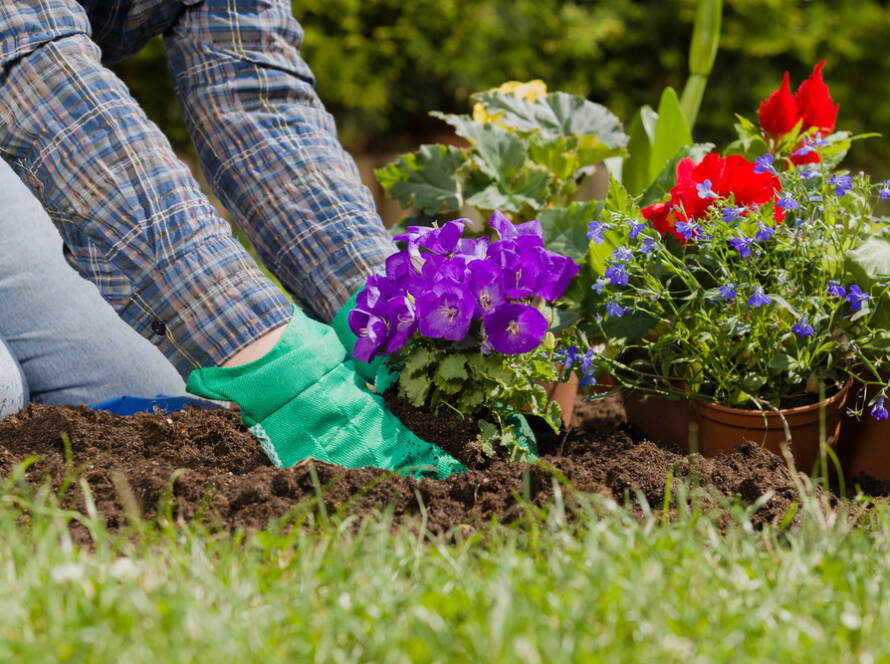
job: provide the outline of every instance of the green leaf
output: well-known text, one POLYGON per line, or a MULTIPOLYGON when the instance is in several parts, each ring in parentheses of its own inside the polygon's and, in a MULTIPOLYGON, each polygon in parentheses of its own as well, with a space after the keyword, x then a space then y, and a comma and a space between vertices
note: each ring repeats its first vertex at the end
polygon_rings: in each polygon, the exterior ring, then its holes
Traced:
POLYGON ((414 347, 409 353, 405 360, 404 372, 412 373, 416 373, 428 368, 433 360, 432 355, 428 349, 421 347, 414 347))
POLYGON ((640 207, 645 207, 661 200, 668 196, 676 181, 676 169, 679 162, 686 157, 691 157, 697 162, 704 158, 706 154, 714 149, 714 143, 701 143, 684 147, 668 161, 660 173, 643 195, 639 203, 640 207))
POLYGON ((470 123, 464 127, 463 135, 473 144, 475 160, 480 169, 487 175, 498 181, 507 181, 518 173, 526 161, 526 148, 519 136, 492 123, 470 123))
POLYGON ((856 248, 848 251, 845 258, 846 268, 856 277, 856 281, 864 290, 870 288, 880 281, 885 281, 890 278, 890 240, 879 237, 871 237, 856 248))
POLYGON ((676 93, 671 87, 667 87, 663 92, 660 100, 657 114, 658 118, 650 156, 647 185, 655 180, 662 171, 667 163, 682 149, 692 145, 692 136, 676 93))
POLYGON ((632 194, 637 195, 643 192, 650 182, 649 175, 649 167, 655 134, 655 129, 658 118, 657 112, 647 105, 643 105, 632 120, 628 130, 629 138, 628 149, 629 155, 624 161, 622 172, 623 183, 632 194))
POLYGON ((588 251, 590 242, 587 237, 587 230, 589 222, 599 219, 603 208, 603 201, 589 201, 585 202, 573 202, 566 208, 545 208, 539 211, 537 218, 541 223, 544 234, 543 240, 546 247, 550 250, 570 257, 577 262, 582 260, 588 251))
POLYGON ((534 208, 541 208, 545 203, 547 192, 547 186, 551 178, 549 171, 541 167, 529 167, 520 172, 518 176, 508 183, 493 183, 466 199, 466 203, 485 210, 499 209, 503 211, 518 212, 525 203, 534 208))
POLYGON ((647 313, 639 311, 632 311, 618 318, 610 318, 603 323, 603 329, 606 337, 612 339, 627 338, 634 339, 644 337, 653 327, 657 323, 657 319, 647 313))
POLYGON ((532 140, 529 145, 528 156, 532 161, 545 167, 549 170, 559 179, 565 180, 574 176, 576 170, 582 166, 577 153, 566 137, 560 136, 555 138, 532 140))
POLYGON ((459 353, 450 353, 443 358, 439 363, 435 374, 445 380, 463 380, 467 378, 468 374, 466 369, 467 359, 466 355, 459 353))
POLYGON ((543 136, 572 135, 595 136, 612 151, 608 156, 623 154, 628 139, 618 118, 605 107, 578 96, 563 92, 555 92, 539 98, 535 102, 507 93, 490 91, 474 94, 473 99, 482 103, 489 114, 500 113, 499 119, 508 126, 521 132, 540 131, 543 136))
POLYGON ((788 354, 782 353, 778 353, 771 358, 768 364, 768 366, 772 369, 783 371, 793 368, 796 364, 796 360, 788 354))
POLYGON ((430 389, 431 382, 428 376, 418 376, 403 370, 399 378, 399 383, 400 393, 415 407, 420 408, 425 405, 425 401, 430 389))
POLYGON ((458 210, 463 206, 462 189, 462 178, 457 175, 458 170, 466 163, 465 152, 452 146, 436 145, 423 145, 417 152, 404 155, 395 162, 374 172, 385 191, 405 208, 415 205, 430 214, 458 210))

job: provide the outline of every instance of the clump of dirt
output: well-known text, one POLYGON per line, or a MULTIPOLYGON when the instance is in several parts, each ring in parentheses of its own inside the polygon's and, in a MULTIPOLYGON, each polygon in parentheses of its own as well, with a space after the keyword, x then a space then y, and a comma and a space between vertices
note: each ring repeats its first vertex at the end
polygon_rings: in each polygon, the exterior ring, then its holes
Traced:
MULTIPOLYGON (((795 482, 779 458, 752 445, 731 454, 706 460, 634 436, 618 400, 581 403, 571 429, 556 436, 545 426, 535 426, 543 465, 530 465, 485 458, 474 443, 475 423, 441 412, 436 416, 420 413, 390 398, 390 406, 417 435, 444 446, 471 469, 443 480, 417 480, 370 468, 352 470, 313 461, 327 513, 343 512, 360 515, 391 507, 397 525, 425 511, 429 530, 440 535, 456 527, 485 527, 493 516, 506 523, 524 514, 523 498, 542 508, 554 500, 553 477, 561 477, 566 500, 580 492, 596 494, 638 506, 638 494, 655 508, 663 504, 668 477, 694 479, 719 494, 750 504, 770 490, 774 495, 754 516, 755 527, 782 517, 795 497, 795 482)), ((202 520, 217 528, 255 530, 265 528, 271 519, 289 514, 298 504, 319 494, 308 463, 285 469, 274 468, 234 411, 190 409, 179 413, 118 416, 85 408, 32 405, 0 422, 0 477, 8 477, 22 461, 36 454, 39 459, 25 470, 25 480, 33 484, 48 480, 55 488, 74 472, 87 481, 97 508, 113 530, 124 526, 128 509, 151 519, 168 504, 177 518, 202 520)), ((75 482, 64 496, 65 506, 85 510, 84 497, 75 482)))

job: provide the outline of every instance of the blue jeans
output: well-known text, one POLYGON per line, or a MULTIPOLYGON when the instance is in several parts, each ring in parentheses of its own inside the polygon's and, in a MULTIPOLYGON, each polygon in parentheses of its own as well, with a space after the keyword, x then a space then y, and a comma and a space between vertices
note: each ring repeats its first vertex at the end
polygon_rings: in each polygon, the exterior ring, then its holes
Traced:
POLYGON ((79 276, 66 262, 60 235, 39 203, 6 163, 0 160, 0 418, 14 412, 30 402, 66 405, 96 402, 124 394, 149 397, 157 394, 186 395, 181 376, 156 347, 124 323, 103 299, 94 285, 79 276))

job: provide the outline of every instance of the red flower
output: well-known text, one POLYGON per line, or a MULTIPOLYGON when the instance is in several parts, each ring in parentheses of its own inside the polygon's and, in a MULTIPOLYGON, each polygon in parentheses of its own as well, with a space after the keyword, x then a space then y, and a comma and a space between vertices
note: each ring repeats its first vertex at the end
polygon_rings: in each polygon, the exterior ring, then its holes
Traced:
POLYGON ((759 112, 760 125, 763 131, 777 140, 785 134, 791 131, 799 119, 798 103, 790 92, 789 81, 789 74, 786 70, 782 85, 775 91, 760 105, 759 112))
MULTIPOLYGON (((802 121, 801 134, 814 129, 826 135, 834 130, 839 105, 835 104, 823 79, 822 72, 825 60, 815 66, 810 77, 801 83, 792 97, 790 93, 788 72, 786 71, 782 85, 760 104, 759 115, 761 130, 777 142, 787 133, 791 131, 798 121, 802 121)), ((791 158, 794 164, 819 162, 819 156, 815 152, 791 158)))
POLYGON ((803 118, 802 132, 814 127, 825 135, 834 131, 839 105, 835 104, 829 93, 827 85, 823 82, 822 71, 825 60, 816 65, 810 77, 800 84, 794 96, 800 114, 803 118))
MULTIPOLYGON (((682 159, 677 166, 677 180, 670 193, 671 199, 669 203, 660 203, 643 208, 642 214, 662 236, 669 232, 683 242, 683 237, 676 229, 676 222, 705 218, 713 205, 727 206, 726 199, 732 194, 735 207, 761 206, 776 200, 781 187, 778 177, 768 172, 758 173, 754 171, 755 164, 738 155, 733 155, 723 158, 717 153, 709 153, 698 165, 690 158, 682 159)), ((777 224, 784 220, 784 210, 776 205, 775 214, 777 224)))

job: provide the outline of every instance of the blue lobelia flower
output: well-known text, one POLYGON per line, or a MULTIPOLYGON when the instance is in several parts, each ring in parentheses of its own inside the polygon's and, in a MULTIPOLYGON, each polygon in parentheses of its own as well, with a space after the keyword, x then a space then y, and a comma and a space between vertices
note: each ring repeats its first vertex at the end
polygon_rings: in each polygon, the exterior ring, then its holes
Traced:
POLYGON ((753 238, 741 237, 743 238, 731 238, 729 242, 739 253, 741 257, 746 258, 750 256, 750 246, 753 241, 753 238))
POLYGON ((606 310, 608 315, 613 318, 617 318, 621 317, 626 313, 626 309, 613 300, 608 300, 606 303, 606 310))
POLYGON ((774 175, 778 175, 773 165, 774 161, 774 155, 767 153, 755 159, 754 173, 761 174, 767 172, 774 175))
POLYGON ((590 288, 600 294, 602 293, 603 289, 610 281, 604 277, 599 277, 590 288))
POLYGON ((587 350, 582 359, 580 367, 582 375, 579 381, 579 386, 583 387, 596 384, 596 380, 593 369, 593 361, 595 357, 595 352, 592 348, 587 350))
POLYGON ((496 308, 483 319, 483 328, 494 349, 499 352, 510 354, 520 354, 534 350, 542 341, 547 331, 549 324, 547 318, 535 307, 517 303, 507 303, 496 308))
POLYGON ((647 255, 653 251, 656 247, 656 240, 650 237, 646 237, 640 246, 640 250, 642 253, 647 255))
POLYGON ((850 305, 851 310, 855 312, 860 310, 863 302, 871 299, 869 293, 863 293, 861 289, 858 285, 854 284, 849 287, 846 299, 850 305))
POLYGON ((742 207, 728 206, 723 208, 721 212, 722 212, 723 222, 728 224, 740 218, 745 209, 746 208, 742 207))
POLYGON ((769 240, 774 237, 775 233, 775 229, 762 223, 759 223, 757 232, 755 235, 755 240, 763 242, 769 240))
POLYGON ((886 180, 881 183, 882 185, 880 192, 880 200, 885 200, 890 198, 890 180, 886 180))
POLYGON ((683 237, 687 241, 691 240, 694 237, 699 234, 699 230, 695 223, 690 221, 690 222, 679 221, 676 224, 675 228, 683 237))
POLYGON ((844 297, 846 295, 846 291, 844 287, 840 285, 834 280, 829 280, 827 291, 829 295, 840 297, 844 297))
POLYGON ((697 194, 700 199, 716 198, 719 196, 714 192, 712 190, 712 183, 710 179, 705 179, 704 181, 696 185, 697 189, 697 194))
POLYGON ((871 414, 874 419, 878 421, 884 421, 888 420, 888 411, 884 405, 884 396, 880 396, 875 403, 871 410, 871 414))
POLYGON ((777 199, 776 204, 786 210, 794 210, 799 208, 799 205, 796 199, 790 194, 786 193, 777 199))
POLYGON ((817 132, 812 139, 808 141, 806 137, 804 137, 802 147, 792 153, 792 156, 805 156, 816 151, 815 148, 824 147, 828 146, 830 143, 826 140, 821 138, 821 133, 817 132))
POLYGON ((628 277, 623 264, 619 263, 611 266, 604 271, 604 276, 609 279, 610 284, 614 286, 620 285, 625 287, 628 283, 628 277))
POLYGON ((607 225, 598 221, 592 221, 588 223, 587 238, 594 242, 596 244, 601 244, 604 240, 604 235, 605 230, 608 230, 607 225))
POLYGON ((612 259, 617 262, 624 262, 628 261, 632 259, 633 255, 632 251, 628 247, 618 246, 614 251, 611 256, 612 259))
POLYGON ((769 296, 765 294, 761 286, 759 285, 755 287, 753 292, 746 302, 747 306, 754 308, 770 304, 772 300, 769 296))
POLYGON ((630 228, 628 235, 628 239, 636 239, 641 231, 645 229, 646 225, 644 222, 640 222, 626 221, 630 228))
POLYGON ((735 285, 729 282, 727 284, 720 286, 720 297, 724 299, 731 300, 735 300, 737 296, 735 285))
POLYGON ((804 315, 801 320, 792 326, 792 331, 801 338, 804 338, 808 336, 813 336, 814 332, 814 328, 807 323, 807 315, 804 315))
POLYGON ((840 175, 834 174, 827 183, 835 187, 835 192, 838 197, 843 197, 852 187, 852 178, 848 175, 840 175))

